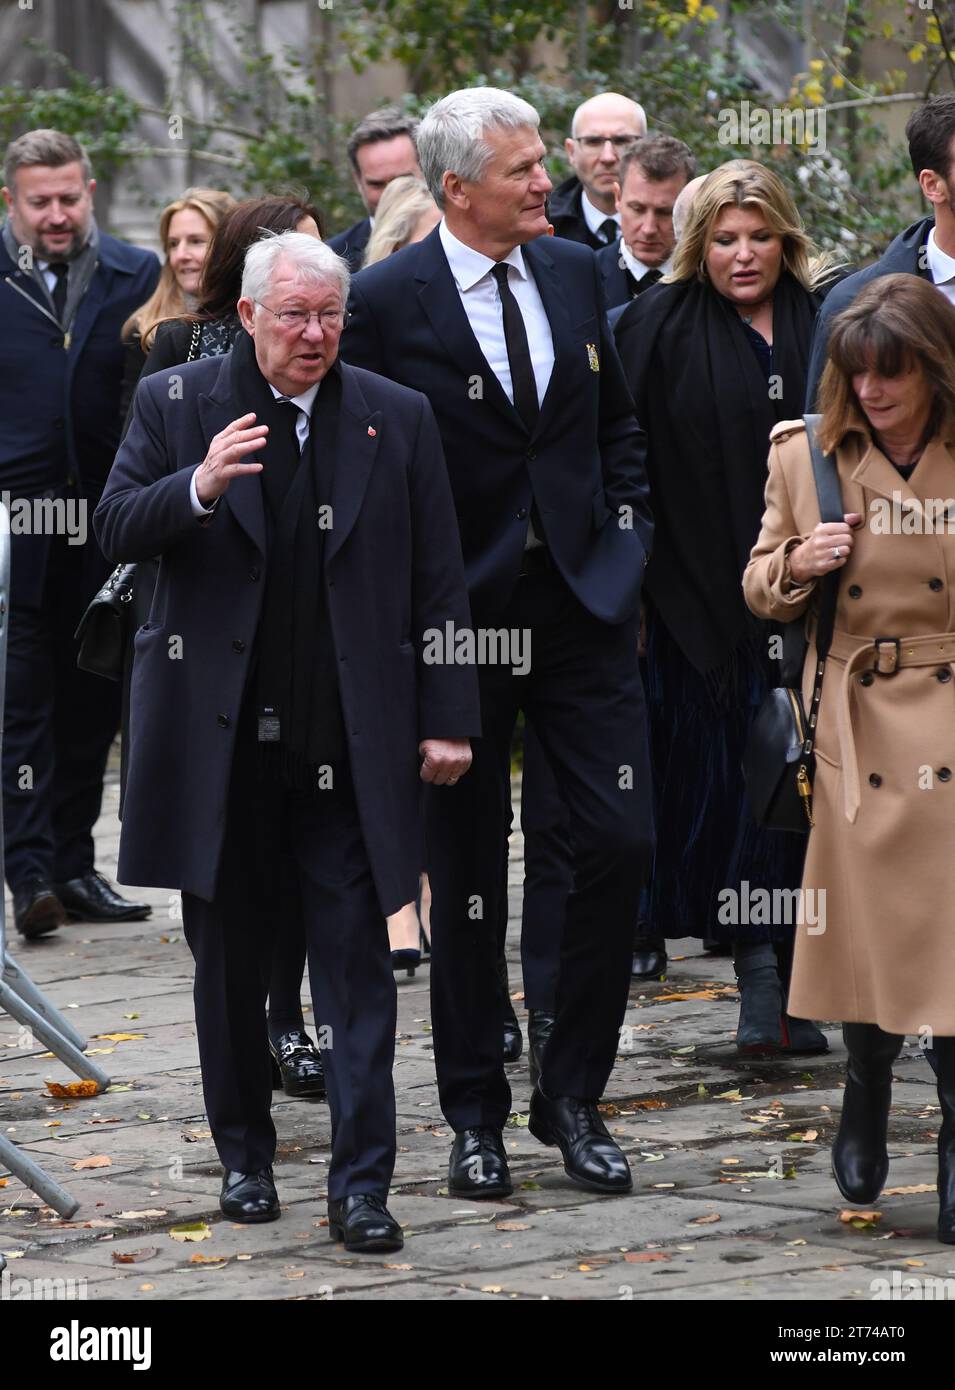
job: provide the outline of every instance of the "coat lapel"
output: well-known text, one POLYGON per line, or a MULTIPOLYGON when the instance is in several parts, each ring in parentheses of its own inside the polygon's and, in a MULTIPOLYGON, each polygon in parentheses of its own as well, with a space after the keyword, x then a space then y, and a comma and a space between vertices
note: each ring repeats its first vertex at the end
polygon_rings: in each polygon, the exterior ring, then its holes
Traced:
MULTIPOLYGON (((562 393, 561 382, 564 367, 573 352, 585 352, 584 346, 575 344, 571 328, 571 318, 567 303, 566 288, 561 281, 556 267, 546 248, 547 237, 529 243, 523 247, 525 260, 537 284, 552 334, 554 353, 554 364, 533 434, 534 438, 545 431, 562 393)), ((595 322, 594 332, 596 344, 598 328, 595 322)))
POLYGON ((483 399, 496 408, 512 424, 524 430, 522 421, 483 354, 465 312, 436 228, 421 244, 416 278, 421 284, 419 298, 423 309, 447 354, 469 381, 476 378, 483 385, 483 399))
POLYGON ((332 490, 332 523, 325 546, 325 563, 327 568, 355 525, 362 503, 376 456, 383 426, 381 411, 370 411, 360 387, 358 373, 346 364, 341 363, 342 389, 341 408, 336 437, 335 460, 332 490))
MULTIPOLYGON (((223 501, 264 557, 266 553, 266 536, 265 513, 259 474, 246 474, 232 480, 223 496, 223 501)), ((231 353, 223 358, 215 385, 209 394, 200 396, 197 403, 204 443, 207 449, 213 437, 235 419, 248 412, 233 398, 231 378, 231 353)))

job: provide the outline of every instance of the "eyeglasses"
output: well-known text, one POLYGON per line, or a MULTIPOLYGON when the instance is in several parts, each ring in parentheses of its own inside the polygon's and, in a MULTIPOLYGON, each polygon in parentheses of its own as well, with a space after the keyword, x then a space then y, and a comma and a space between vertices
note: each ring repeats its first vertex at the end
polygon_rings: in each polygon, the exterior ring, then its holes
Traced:
POLYGON ((577 143, 587 150, 598 151, 609 141, 616 152, 621 152, 627 149, 641 137, 637 135, 605 135, 595 134, 578 137, 571 137, 577 143))
POLYGON ((334 332, 341 331, 348 322, 349 314, 346 309, 325 309, 321 311, 309 311, 289 308, 276 311, 260 301, 253 301, 272 314, 278 321, 281 327, 288 331, 302 331, 311 321, 313 317, 317 319, 323 331, 334 332))

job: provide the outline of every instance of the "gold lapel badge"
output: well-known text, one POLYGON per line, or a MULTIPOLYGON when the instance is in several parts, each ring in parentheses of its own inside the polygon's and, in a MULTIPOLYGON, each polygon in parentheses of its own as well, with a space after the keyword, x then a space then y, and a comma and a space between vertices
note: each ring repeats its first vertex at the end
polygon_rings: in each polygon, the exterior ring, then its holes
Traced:
POLYGON ((586 345, 589 365, 592 372, 599 372, 600 368, 599 359, 595 344, 589 343, 586 345))

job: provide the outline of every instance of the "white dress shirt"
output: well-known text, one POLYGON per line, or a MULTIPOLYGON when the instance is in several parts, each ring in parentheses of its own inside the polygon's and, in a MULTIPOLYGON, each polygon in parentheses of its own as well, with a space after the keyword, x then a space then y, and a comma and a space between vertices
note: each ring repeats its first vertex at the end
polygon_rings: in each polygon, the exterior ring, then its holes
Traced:
MULTIPOLYGON (((465 312, 483 354, 512 405, 514 398, 504 330, 502 303, 496 282, 491 273, 497 262, 458 240, 442 220, 439 226, 439 235, 465 312)), ((520 309, 524 322, 537 390, 538 404, 542 404, 553 369, 554 353, 552 332, 536 282, 526 266, 521 247, 517 246, 503 259, 508 265, 508 285, 520 309)))
MULTIPOLYGON (((300 409, 296 419, 296 431, 300 452, 304 449, 308 438, 311 414, 316 396, 321 383, 317 382, 300 395, 288 399, 300 409)), ((198 497, 196 483, 198 468, 194 470, 190 483, 190 498, 193 515, 199 517, 208 516, 214 511, 218 497, 207 507, 202 504, 198 497)), ((284 394, 271 383, 267 383, 275 399, 283 398, 284 394)))
POLYGON ((586 191, 582 190, 581 203, 582 210, 586 224, 591 233, 596 236, 602 236, 601 229, 603 224, 609 217, 617 224, 619 238, 621 221, 619 212, 607 213, 596 207, 587 195, 586 191))
POLYGON ((667 261, 658 267, 649 267, 633 255, 625 241, 621 238, 618 249, 624 265, 630 272, 636 280, 641 281, 650 269, 658 269, 661 276, 669 273, 671 266, 671 260, 667 261))
POLYGON ((936 229, 933 225, 927 240, 927 264, 934 284, 946 297, 951 302, 955 305, 955 259, 940 249, 936 240, 936 229))
POLYGON ((37 268, 42 275, 47 288, 52 296, 59 278, 54 274, 50 268, 50 262, 42 260, 38 258, 36 262, 37 268))

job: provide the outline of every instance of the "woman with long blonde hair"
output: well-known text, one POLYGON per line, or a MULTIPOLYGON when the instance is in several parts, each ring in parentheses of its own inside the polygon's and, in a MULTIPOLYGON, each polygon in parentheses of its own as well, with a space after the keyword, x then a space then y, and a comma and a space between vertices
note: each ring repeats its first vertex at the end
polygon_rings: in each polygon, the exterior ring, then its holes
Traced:
POLYGON ((781 901, 771 890, 799 888, 803 839, 757 827, 746 802, 740 765, 748 731, 769 686, 777 684, 771 628, 747 612, 740 580, 761 524, 769 434, 776 422, 802 413, 813 325, 821 302, 819 289, 835 276, 832 261, 816 252, 786 187, 772 170, 750 160, 736 160, 710 173, 696 194, 668 276, 630 304, 617 325, 618 344, 648 444, 647 461, 655 526, 654 550, 647 571, 647 689, 659 843, 649 889, 647 937, 660 948, 665 938, 693 935, 731 945, 742 999, 736 1046, 743 1052, 826 1051, 826 1037, 809 1021, 789 1019, 784 1004, 795 924, 748 910, 752 901, 781 901))
POLYGON ((160 322, 180 317, 194 310, 198 301, 203 266, 215 231, 227 213, 237 205, 229 193, 211 188, 188 188, 183 195, 166 206, 160 215, 159 238, 165 258, 157 285, 149 299, 134 312, 123 326, 122 337, 126 348, 121 408, 124 418, 160 322))
POLYGON ((392 180, 383 192, 375 215, 374 226, 363 259, 362 268, 384 259, 405 246, 423 239, 440 220, 441 214, 425 182, 412 175, 402 175, 392 180))

